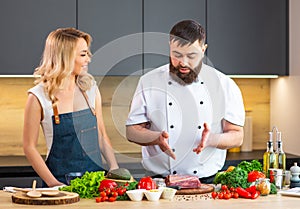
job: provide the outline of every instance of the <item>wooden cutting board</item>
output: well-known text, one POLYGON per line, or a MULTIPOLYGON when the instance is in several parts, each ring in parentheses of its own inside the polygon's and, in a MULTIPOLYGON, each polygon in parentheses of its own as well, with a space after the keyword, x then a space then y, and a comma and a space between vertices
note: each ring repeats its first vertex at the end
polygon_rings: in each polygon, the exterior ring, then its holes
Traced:
POLYGON ((200 194, 209 193, 213 191, 214 191, 214 189, 213 185, 205 184, 201 184, 201 187, 200 188, 192 189, 183 189, 177 190, 176 195, 187 195, 200 194))
POLYGON ((12 201, 13 203, 31 205, 52 205, 69 204, 74 203, 79 201, 80 199, 79 195, 76 193, 68 192, 64 191, 60 191, 57 195, 53 196, 44 196, 36 198, 28 197, 25 192, 18 192, 13 194, 12 197, 12 201))

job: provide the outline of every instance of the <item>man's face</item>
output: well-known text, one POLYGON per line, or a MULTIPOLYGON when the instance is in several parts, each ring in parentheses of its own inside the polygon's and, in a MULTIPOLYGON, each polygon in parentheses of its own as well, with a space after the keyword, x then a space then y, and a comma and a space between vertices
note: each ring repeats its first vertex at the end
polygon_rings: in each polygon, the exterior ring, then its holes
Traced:
POLYGON ((171 76, 182 85, 190 84, 198 79, 197 78, 202 66, 202 62, 207 45, 204 45, 196 41, 194 43, 181 46, 177 43, 179 41, 173 42, 174 41, 170 42, 170 68, 171 76), (178 78, 174 78, 174 76, 176 77, 178 78))

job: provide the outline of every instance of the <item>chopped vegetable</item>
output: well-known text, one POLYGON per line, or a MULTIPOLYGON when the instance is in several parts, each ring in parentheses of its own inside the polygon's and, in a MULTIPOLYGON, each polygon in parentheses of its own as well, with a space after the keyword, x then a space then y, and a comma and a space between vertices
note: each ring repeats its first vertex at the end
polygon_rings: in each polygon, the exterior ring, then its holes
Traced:
POLYGON ((98 189, 100 185, 100 183, 105 177, 105 172, 103 171, 98 171, 94 172, 87 172, 80 178, 72 179, 69 186, 61 187, 60 190, 63 191, 73 192, 78 193, 81 198, 90 198, 97 197, 99 196, 99 192, 98 189))

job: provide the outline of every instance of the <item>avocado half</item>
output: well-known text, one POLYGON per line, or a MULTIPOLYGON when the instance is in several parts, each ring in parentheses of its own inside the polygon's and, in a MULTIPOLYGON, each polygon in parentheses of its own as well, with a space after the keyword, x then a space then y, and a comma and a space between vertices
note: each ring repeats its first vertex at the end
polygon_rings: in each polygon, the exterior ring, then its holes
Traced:
POLYGON ((128 169, 124 168, 119 168, 117 169, 111 170, 107 172, 106 178, 112 179, 125 180, 130 180, 131 178, 131 174, 128 169))

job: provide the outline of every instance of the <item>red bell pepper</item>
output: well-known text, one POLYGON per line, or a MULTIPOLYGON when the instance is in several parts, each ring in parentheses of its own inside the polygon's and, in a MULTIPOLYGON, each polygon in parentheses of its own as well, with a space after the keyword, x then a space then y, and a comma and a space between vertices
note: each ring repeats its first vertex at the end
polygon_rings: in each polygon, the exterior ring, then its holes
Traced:
POLYGON ((109 179, 105 179, 100 182, 99 190, 98 188, 99 192, 109 189, 112 189, 117 187, 119 185, 114 181, 109 179))
POLYGON ((239 195, 239 197, 250 199, 251 197, 251 193, 244 189, 240 187, 238 187, 237 186, 236 191, 239 195))
POLYGON ((248 173, 248 182, 254 182, 258 179, 260 178, 264 178, 266 177, 265 174, 259 171, 255 170, 254 170, 248 173))
POLYGON ((142 177, 139 182, 138 185, 138 189, 145 189, 147 190, 156 189, 156 184, 150 176, 146 176, 148 177, 142 177))
POLYGON ((255 193, 251 193, 251 199, 255 199, 259 197, 260 196, 260 192, 258 191, 253 192, 255 193))
POLYGON ((256 192, 257 190, 256 189, 256 185, 253 185, 245 189, 247 191, 251 193, 252 194, 256 192))

